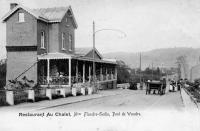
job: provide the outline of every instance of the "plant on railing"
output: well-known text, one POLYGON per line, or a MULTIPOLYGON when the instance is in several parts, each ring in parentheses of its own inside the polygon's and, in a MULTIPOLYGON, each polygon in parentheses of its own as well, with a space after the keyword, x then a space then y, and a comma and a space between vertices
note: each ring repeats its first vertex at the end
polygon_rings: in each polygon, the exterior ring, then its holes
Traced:
POLYGON ((15 90, 20 89, 30 89, 34 87, 35 85, 34 86, 34 81, 33 80, 29 80, 25 75, 22 79, 22 81, 16 80, 18 79, 13 80, 9 80, 10 83, 12 83, 8 86, 6 86, 6 89, 11 89, 15 90))
POLYGON ((78 76, 75 76, 71 77, 71 82, 74 83, 79 83, 83 82, 83 78, 80 76, 76 77, 78 76))

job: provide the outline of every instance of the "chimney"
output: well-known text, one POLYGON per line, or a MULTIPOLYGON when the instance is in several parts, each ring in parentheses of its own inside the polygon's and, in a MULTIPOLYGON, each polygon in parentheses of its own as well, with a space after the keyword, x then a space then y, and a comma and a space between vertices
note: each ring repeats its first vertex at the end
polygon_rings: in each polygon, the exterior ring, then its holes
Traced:
POLYGON ((10 3, 10 8, 11 10, 17 6, 19 4, 15 3, 10 3))

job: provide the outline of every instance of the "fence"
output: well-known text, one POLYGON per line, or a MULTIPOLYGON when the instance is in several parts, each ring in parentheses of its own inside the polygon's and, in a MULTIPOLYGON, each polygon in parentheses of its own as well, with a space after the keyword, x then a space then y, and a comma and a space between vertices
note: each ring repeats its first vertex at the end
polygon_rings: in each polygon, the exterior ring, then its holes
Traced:
POLYGON ((196 88, 192 86, 187 86, 189 87, 184 87, 187 91, 191 93, 191 94, 196 100, 196 102, 200 102, 200 88, 196 88))
MULTIPOLYGON (((67 76, 58 77, 54 76, 50 76, 49 80, 49 84, 56 85, 65 85, 69 84, 69 77, 67 76)), ((47 76, 40 76, 38 79, 38 83, 42 85, 47 85, 47 76)))

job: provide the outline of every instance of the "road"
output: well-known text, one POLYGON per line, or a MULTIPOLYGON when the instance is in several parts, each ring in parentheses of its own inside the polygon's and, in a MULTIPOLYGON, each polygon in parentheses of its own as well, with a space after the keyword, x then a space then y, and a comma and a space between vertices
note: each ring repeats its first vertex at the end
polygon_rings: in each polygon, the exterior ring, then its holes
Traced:
POLYGON ((171 93, 167 92, 166 94, 161 96, 152 94, 150 95, 146 95, 144 90, 139 90, 135 91, 126 89, 128 90, 116 90, 104 91, 100 93, 105 93, 112 92, 112 95, 86 101, 70 104, 69 104, 47 108, 44 110, 52 110, 50 111, 57 110, 70 110, 74 111, 83 110, 129 110, 141 111, 150 109, 173 110, 179 111, 183 110, 184 106, 181 97, 180 92, 175 92, 171 93))
POLYGON ((198 131, 200 128, 200 124, 199 113, 187 112, 184 107, 181 97, 180 92, 176 92, 170 93, 168 92, 164 95, 146 95, 144 90, 138 90, 136 91, 127 89, 123 90, 118 89, 116 90, 110 90, 102 91, 98 94, 94 94, 89 96, 83 96, 71 97, 49 101, 45 101, 33 103, 28 103, 15 106, 2 108, 0 120, 1 125, 0 130, 7 130, 11 131, 22 130, 27 129, 33 131, 42 131, 46 130, 51 131, 57 130, 64 131, 68 130, 73 131, 130 131, 134 130, 143 131, 163 131, 174 130, 189 131, 187 130, 198 131), (82 114, 88 113, 97 113, 101 112, 110 114, 109 118, 105 115, 106 116, 86 116, 82 115, 74 117, 74 112, 78 112, 82 114), (45 117, 20 117, 18 113, 45 113, 45 117), (73 117, 65 116, 55 116, 56 113, 71 113, 73 117), (112 116, 113 112, 121 114, 125 111, 126 115, 112 116), (47 113, 54 113, 53 117, 49 116, 47 118, 47 113), (134 113, 140 115, 128 115, 128 112, 134 113), (25 109, 32 109, 23 111, 17 109, 25 109), (17 110, 14 113, 13 110, 17 110))
POLYGON ((79 120, 74 122, 82 123, 81 126, 73 126, 73 124, 69 127, 75 130, 86 129, 86 130, 107 131, 122 131, 120 130, 129 131, 136 130, 153 131, 157 131, 164 130, 162 131, 173 130, 180 130, 185 131, 192 130, 196 131, 200 129, 199 118, 199 113, 194 113, 186 112, 181 97, 180 92, 171 92, 173 93, 168 92, 164 95, 160 96, 161 95, 146 95, 144 90, 139 90, 135 91, 126 89, 128 90, 116 90, 104 91, 100 93, 111 93, 112 95, 86 101, 70 104, 65 104, 58 106, 43 109, 40 111, 61 112, 82 112, 82 114, 96 112, 94 113, 103 112, 108 112, 112 116, 113 112, 119 113, 126 112, 138 113, 141 115, 136 115, 132 117, 126 116, 127 117, 108 117, 110 118, 104 117, 77 117, 79 120))

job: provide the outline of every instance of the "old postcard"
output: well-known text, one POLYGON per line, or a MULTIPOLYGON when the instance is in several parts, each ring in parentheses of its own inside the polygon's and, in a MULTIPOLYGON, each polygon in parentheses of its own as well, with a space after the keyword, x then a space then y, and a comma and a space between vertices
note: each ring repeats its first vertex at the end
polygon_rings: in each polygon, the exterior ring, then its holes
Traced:
POLYGON ((193 131, 200 131, 200 125, 200 24, 200 1, 196 0, 0 0, 0 15, 1 19, 0 30, 0 131, 19 131, 23 130, 32 131, 132 131, 166 131, 170 130, 193 131))

